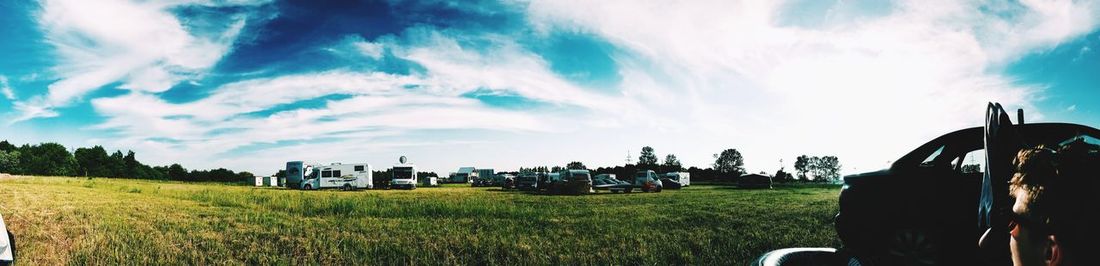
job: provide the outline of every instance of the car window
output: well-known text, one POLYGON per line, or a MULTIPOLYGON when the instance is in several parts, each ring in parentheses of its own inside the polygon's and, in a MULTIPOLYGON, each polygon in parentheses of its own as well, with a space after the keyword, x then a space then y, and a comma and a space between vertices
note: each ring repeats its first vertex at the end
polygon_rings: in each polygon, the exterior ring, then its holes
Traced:
POLYGON ((923 166, 934 166, 935 160, 944 150, 946 146, 944 145, 945 146, 941 146, 935 150, 932 154, 922 161, 920 165, 923 166))
POLYGON ((984 173, 985 151, 984 149, 979 149, 967 153, 956 160, 952 162, 952 169, 958 169, 962 173, 984 173))

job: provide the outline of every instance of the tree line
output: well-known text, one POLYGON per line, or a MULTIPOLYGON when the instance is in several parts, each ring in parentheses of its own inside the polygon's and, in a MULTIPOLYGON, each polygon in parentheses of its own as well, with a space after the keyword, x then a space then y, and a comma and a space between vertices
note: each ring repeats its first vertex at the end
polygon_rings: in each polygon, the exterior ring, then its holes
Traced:
MULTIPOLYGON (((590 169, 581 162, 575 161, 567 163, 565 167, 559 166, 520 167, 519 172, 555 172, 567 169, 582 169, 591 170, 593 175, 604 174, 615 174, 618 179, 627 180, 632 180, 637 171, 652 170, 658 173, 679 172, 686 172, 690 173, 692 181, 734 182, 747 172, 744 168, 744 158, 738 150, 730 148, 713 155, 715 160, 708 168, 690 167, 685 169, 675 154, 667 154, 663 162, 659 162, 658 157, 653 148, 645 145, 641 150, 636 164, 627 163, 621 166, 601 167, 590 169)), ((796 158, 795 166, 797 177, 781 167, 772 177, 774 182, 833 182, 839 179, 841 166, 836 156, 826 156, 820 157, 803 155, 796 158)), ((765 171, 760 174, 769 175, 765 171)))
POLYGON ((129 151, 124 154, 120 149, 110 154, 102 147, 98 145, 90 148, 78 148, 72 153, 63 145, 56 143, 42 143, 35 145, 25 144, 17 147, 5 140, 0 142, 0 173, 27 175, 101 177, 165 180, 190 181, 243 182, 250 182, 254 181, 254 174, 247 172, 236 172, 223 168, 208 170, 188 170, 177 163, 167 166, 151 166, 144 164, 137 160, 135 152, 129 151))

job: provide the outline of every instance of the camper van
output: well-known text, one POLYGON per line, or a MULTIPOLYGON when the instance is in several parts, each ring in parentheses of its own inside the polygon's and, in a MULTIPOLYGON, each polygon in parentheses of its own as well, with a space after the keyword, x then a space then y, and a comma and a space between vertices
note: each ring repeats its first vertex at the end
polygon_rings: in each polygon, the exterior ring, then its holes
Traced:
POLYGON ((393 177, 390 187, 392 188, 415 189, 417 185, 418 178, 417 177, 417 171, 415 165, 407 164, 399 164, 390 169, 393 177))
POLYGON ((673 189, 678 189, 684 187, 690 186, 690 172, 669 172, 661 179, 663 187, 673 189))
POLYGON ((368 164, 364 163, 360 164, 347 164, 335 163, 324 166, 314 166, 305 164, 300 161, 287 162, 287 167, 286 171, 288 188, 305 189, 307 190, 329 188, 338 188, 346 190, 373 188, 373 180, 372 167, 368 164))

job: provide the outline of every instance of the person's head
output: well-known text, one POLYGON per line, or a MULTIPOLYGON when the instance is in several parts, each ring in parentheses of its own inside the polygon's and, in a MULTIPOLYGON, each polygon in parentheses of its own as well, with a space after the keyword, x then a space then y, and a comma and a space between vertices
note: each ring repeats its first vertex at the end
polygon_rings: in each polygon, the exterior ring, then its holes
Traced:
POLYGON ((1100 225, 1093 216, 1097 216, 1097 196, 1089 193, 1094 193, 1096 181, 1100 175, 1094 165, 1099 162, 1090 161, 1089 153, 1079 147, 1067 146, 1057 151, 1040 146, 1019 151, 1013 163, 1016 171, 1010 182, 1010 194, 1015 200, 1010 217, 1010 247, 1013 263, 1018 266, 1025 265, 1077 265, 1086 260, 1084 256, 1095 248, 1095 242, 1100 241, 1096 230, 1088 227, 1100 225))

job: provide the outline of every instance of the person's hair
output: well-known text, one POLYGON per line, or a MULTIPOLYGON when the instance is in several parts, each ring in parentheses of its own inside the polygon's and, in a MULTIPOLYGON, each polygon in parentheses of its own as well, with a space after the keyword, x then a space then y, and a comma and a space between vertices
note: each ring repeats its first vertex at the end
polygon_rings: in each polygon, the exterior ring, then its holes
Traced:
POLYGON ((1074 141, 1057 148, 1058 151, 1041 146, 1019 150, 1014 162, 1016 172, 1010 181, 1010 192, 1015 193, 1023 189, 1030 215, 1049 225, 1065 254, 1069 254, 1071 260, 1080 260, 1084 258, 1072 258, 1097 249, 1100 245, 1100 231, 1094 227, 1100 226, 1100 195, 1095 195, 1100 184, 1100 147, 1080 141, 1074 141))

